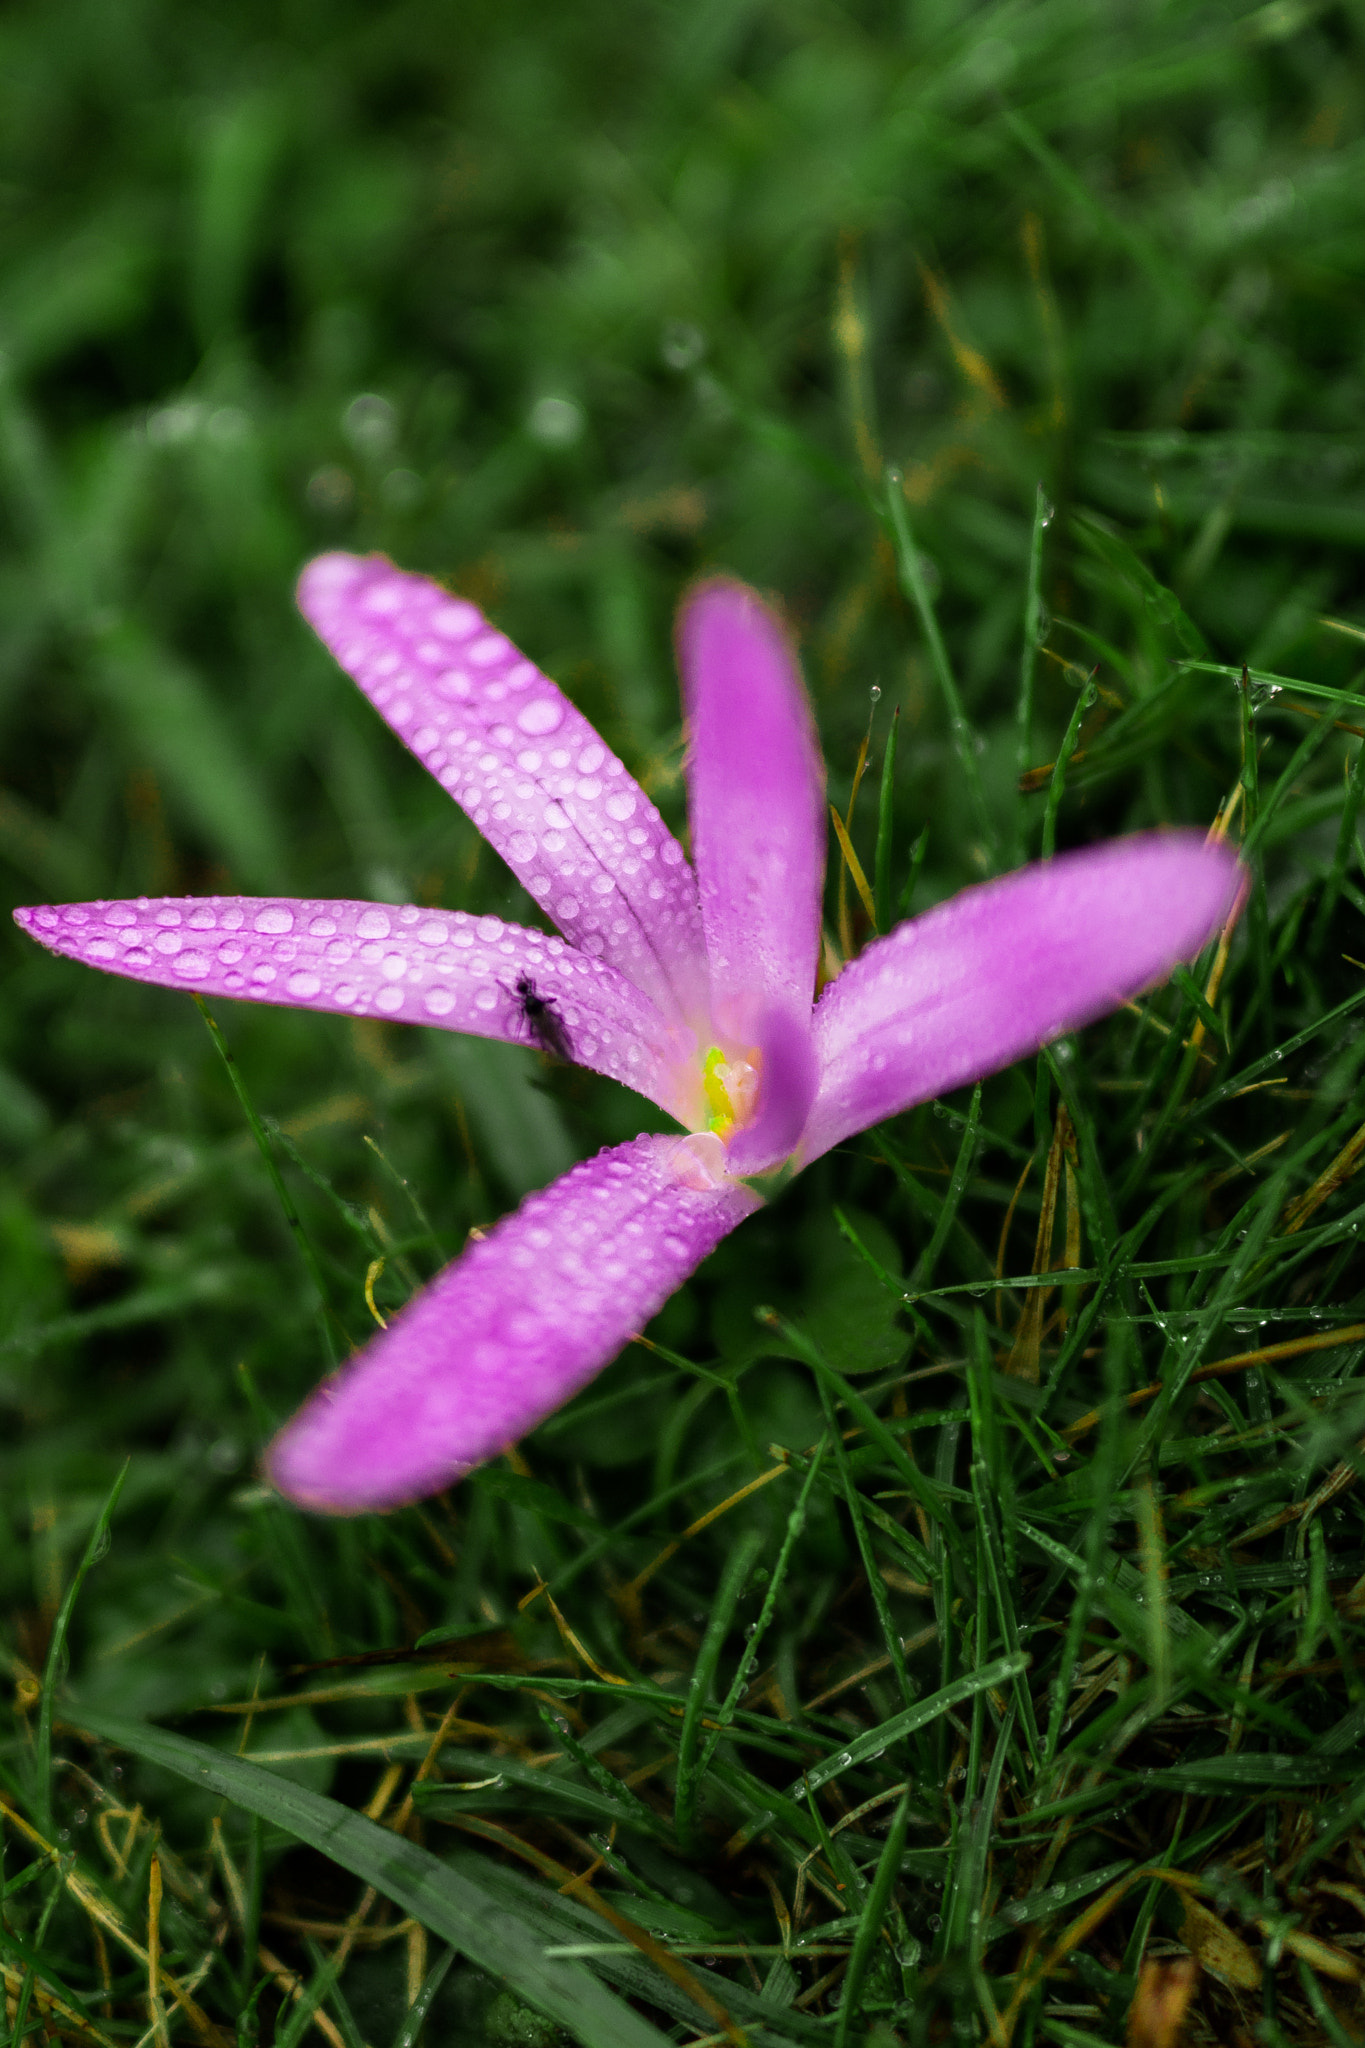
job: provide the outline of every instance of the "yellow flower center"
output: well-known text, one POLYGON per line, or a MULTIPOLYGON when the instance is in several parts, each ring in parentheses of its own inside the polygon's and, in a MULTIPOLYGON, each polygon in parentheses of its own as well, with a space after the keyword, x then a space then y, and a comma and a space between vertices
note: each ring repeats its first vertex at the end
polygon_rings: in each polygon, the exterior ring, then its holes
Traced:
POLYGON ((712 1045, 706 1053, 703 1068, 703 1090, 708 1108, 707 1127, 725 1142, 736 1127, 748 1122, 756 1103, 759 1079, 758 1055, 756 1049, 751 1057, 728 1058, 719 1046, 712 1045))

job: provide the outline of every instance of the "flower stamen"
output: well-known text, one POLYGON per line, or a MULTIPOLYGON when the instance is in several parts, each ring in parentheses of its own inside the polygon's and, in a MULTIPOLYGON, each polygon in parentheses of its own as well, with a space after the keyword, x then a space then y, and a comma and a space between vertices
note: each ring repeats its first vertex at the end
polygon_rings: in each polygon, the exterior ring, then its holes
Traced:
POLYGON ((748 1122, 756 1105, 759 1079, 759 1054, 755 1048, 751 1056, 729 1059, 719 1046, 713 1045, 706 1052, 703 1068, 703 1090, 710 1112, 706 1127, 725 1142, 736 1128, 748 1122))

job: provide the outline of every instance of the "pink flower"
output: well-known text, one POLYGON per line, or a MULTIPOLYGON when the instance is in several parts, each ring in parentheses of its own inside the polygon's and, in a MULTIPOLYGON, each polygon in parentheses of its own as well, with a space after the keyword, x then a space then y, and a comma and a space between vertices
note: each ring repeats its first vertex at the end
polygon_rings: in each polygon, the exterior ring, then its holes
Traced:
POLYGON ((466 602, 382 559, 330 554, 309 565, 299 585, 303 613, 398 735, 471 817, 563 936, 457 912, 345 902, 219 897, 110 902, 19 910, 18 922, 50 949, 112 972, 214 995, 381 1017, 541 1045, 624 1082, 671 1113, 686 1135, 641 1137, 586 1160, 467 1248, 285 1426, 266 1457, 273 1483, 300 1504, 338 1514, 393 1507, 445 1486, 526 1433, 599 1371, 777 1182, 863 1127, 996 1070, 1157 982, 1200 951, 1238 904, 1242 875, 1234 855, 1190 832, 1147 833, 1053 860, 967 890, 867 947, 814 1002, 825 840, 822 763, 796 664, 781 624, 749 589, 725 579, 702 584, 684 604, 677 638, 689 737, 688 778, 693 864, 640 788, 563 693, 466 602))

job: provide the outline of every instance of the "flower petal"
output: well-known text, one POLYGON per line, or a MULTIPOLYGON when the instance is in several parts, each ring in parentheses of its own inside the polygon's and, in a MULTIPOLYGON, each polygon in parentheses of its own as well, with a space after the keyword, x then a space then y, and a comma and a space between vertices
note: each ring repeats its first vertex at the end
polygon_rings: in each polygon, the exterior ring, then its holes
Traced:
POLYGON ((794 654, 780 622, 747 587, 724 579, 706 582, 686 601, 679 620, 678 651, 688 729, 689 810, 711 978, 713 1015, 720 1030, 741 1046, 755 1036, 759 1015, 778 1007, 807 1016, 814 993, 826 837, 823 766, 794 654))
POLYGON ((687 1099, 674 1106, 674 1074, 691 1045, 622 974, 549 935, 487 916, 358 902, 210 897, 90 903, 17 910, 16 921, 50 950, 122 976, 211 995, 415 1023, 527 1044, 547 1043, 528 1021, 525 984, 552 1010, 575 1060, 626 1084, 674 1113, 687 1112, 687 1099))
POLYGON ((1176 965, 1194 958, 1238 905, 1244 873, 1232 852, 1188 831, 1143 834, 1063 856, 967 890, 868 947, 826 990, 814 1014, 821 1073, 818 1097, 800 1151, 806 1163, 854 1131, 1007 1065, 1061 1033, 1080 1026, 1167 976, 1176 965))
POLYGON ((773 1010, 761 1022, 758 1034, 760 1081, 756 1112, 751 1121, 735 1131, 728 1143, 729 1171, 742 1176, 760 1176, 785 1162, 795 1150, 807 1120, 816 1086, 817 1068, 809 1021, 786 1010, 773 1010))
POLYGON ((705 1004, 705 972, 695 877, 656 808, 571 702, 467 601, 454 598, 433 581, 397 570, 385 557, 331 554, 311 562, 299 581, 299 604, 309 622, 396 733, 464 810, 575 947, 616 967, 675 1021, 699 1022, 705 1004))
POLYGON ((340 1514, 390 1508, 440 1489, 523 1436, 595 1375, 653 1315, 724 1235, 762 1204, 744 1185, 711 1172, 707 1159, 720 1148, 707 1139, 642 1137, 583 1163, 476 1241, 417 1296, 358 1359, 325 1384, 275 1440, 265 1462, 274 1485, 304 1506, 340 1514))

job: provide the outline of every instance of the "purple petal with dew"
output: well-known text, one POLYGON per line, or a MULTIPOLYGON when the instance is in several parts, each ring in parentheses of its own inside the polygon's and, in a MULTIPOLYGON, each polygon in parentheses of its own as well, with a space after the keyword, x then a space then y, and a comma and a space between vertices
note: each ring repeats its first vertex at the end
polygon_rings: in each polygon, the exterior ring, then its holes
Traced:
POLYGON ((1193 960, 1239 905, 1245 875, 1233 852, 1189 831, 1143 834, 1063 856, 965 891, 873 944, 827 988, 814 1014, 820 1086, 800 1152, 806 1164, 849 1134, 934 1096, 987 1075, 1166 978, 1177 964, 1193 960))
POLYGON ((529 1044, 545 1043, 528 1022, 526 991, 550 1006, 575 1061, 617 1079, 670 1110, 678 1087, 672 1077, 692 1046, 622 974, 555 937, 487 916, 358 902, 210 897, 90 903, 19 910, 14 915, 26 931, 53 951, 123 976, 207 995, 385 1018, 529 1044))
POLYGON ((790 1011, 778 1009, 762 1018, 757 1035, 760 1058, 760 1080, 756 1112, 749 1123, 736 1130, 728 1142, 728 1166, 732 1174, 760 1176, 785 1162, 795 1150, 807 1120, 816 1087, 817 1069, 811 1031, 807 1019, 794 1017, 790 1011))
POLYGON ((711 977, 713 1012, 718 1028, 740 1045, 755 1034, 759 1014, 779 1007, 807 1016, 814 993, 826 836, 823 766, 796 660, 782 625, 750 590, 726 579, 703 583, 685 602, 678 625, 678 651, 688 729, 689 811, 711 977))
POLYGON ((697 1021, 705 1011, 705 970, 695 877, 656 808, 567 697, 469 604, 424 577, 400 571, 385 558, 330 554, 311 562, 299 582, 299 604, 309 622, 392 728, 464 810, 566 937, 581 951, 615 967, 677 1021, 697 1021))
POLYGON ((266 1459, 268 1474, 279 1490, 306 1507, 342 1514, 391 1508, 442 1488, 522 1437, 594 1376, 638 1332, 723 1237, 761 1204, 749 1188, 710 1171, 708 1162, 720 1149, 713 1139, 642 1137, 582 1163, 470 1246, 407 1306, 361 1356, 324 1385, 273 1442, 266 1459))

